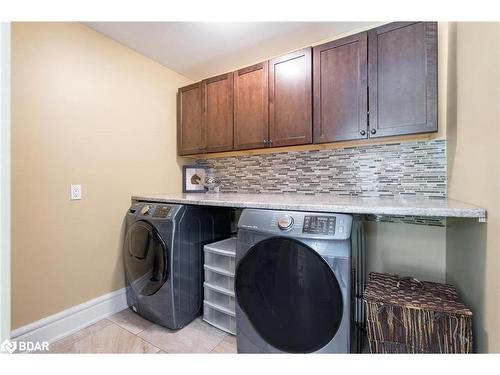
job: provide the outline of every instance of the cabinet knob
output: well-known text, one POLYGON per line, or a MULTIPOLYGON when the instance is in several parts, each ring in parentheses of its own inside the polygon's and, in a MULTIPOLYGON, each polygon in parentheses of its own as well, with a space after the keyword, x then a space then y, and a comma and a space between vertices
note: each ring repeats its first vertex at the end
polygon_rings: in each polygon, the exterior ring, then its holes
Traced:
POLYGON ((264 144, 267 144, 268 141, 265 139, 263 141, 264 144))
POLYGON ((374 129, 371 129, 370 133, 372 134, 376 134, 376 129, 372 128, 374 129))
POLYGON ((364 136, 365 134, 366 136, 366 131, 365 130, 361 130, 360 133, 360 135, 364 136))

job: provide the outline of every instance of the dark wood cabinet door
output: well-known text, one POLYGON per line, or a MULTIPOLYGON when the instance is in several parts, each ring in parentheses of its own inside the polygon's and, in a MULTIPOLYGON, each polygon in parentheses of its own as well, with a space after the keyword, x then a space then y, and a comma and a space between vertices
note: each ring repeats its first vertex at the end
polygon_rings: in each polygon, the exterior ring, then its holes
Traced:
POLYGON ((205 147, 204 152, 216 152, 233 150, 233 73, 227 73, 225 74, 210 78, 202 81, 203 105, 203 126, 205 133, 205 147))
POLYGON ((234 74, 234 149, 239 150, 266 147, 267 145, 269 128, 268 124, 268 61, 238 70, 234 74))
POLYGON ((269 85, 270 143, 271 147, 306 144, 312 142, 312 80, 311 47, 273 59, 269 63, 269 85))
POLYGON ((313 74, 314 100, 313 104, 314 116, 314 143, 322 143, 367 138, 368 127, 367 106, 367 33, 360 33, 314 47, 313 52, 313 74))
POLYGON ((437 120, 437 22, 396 22, 369 31, 369 50, 368 54, 369 64, 369 109, 370 137, 377 137, 412 134, 437 131, 438 127, 437 120))
POLYGON ((196 154, 200 152, 204 144, 202 126, 202 102, 201 83, 196 83, 179 89, 177 97, 177 139, 178 155, 196 154))

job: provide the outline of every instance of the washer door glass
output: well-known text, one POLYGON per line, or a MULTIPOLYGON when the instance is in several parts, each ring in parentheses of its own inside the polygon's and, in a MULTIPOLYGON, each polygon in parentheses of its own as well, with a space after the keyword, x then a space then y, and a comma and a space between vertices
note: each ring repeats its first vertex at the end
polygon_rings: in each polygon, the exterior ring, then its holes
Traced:
POLYGON ((259 335, 269 344, 282 351, 293 353, 310 353, 320 349, 330 342, 338 330, 342 317, 343 306, 341 289, 333 272, 324 259, 316 252, 301 242, 288 238, 276 237, 261 241, 250 249, 239 263, 236 271, 235 290, 238 303, 259 335))
POLYGON ((125 269, 129 284, 133 288, 136 293, 144 295, 151 295, 157 292, 165 282, 168 274, 167 271, 167 250, 166 246, 156 230, 151 224, 145 221, 138 221, 131 225, 127 232, 124 243, 124 253, 125 269))

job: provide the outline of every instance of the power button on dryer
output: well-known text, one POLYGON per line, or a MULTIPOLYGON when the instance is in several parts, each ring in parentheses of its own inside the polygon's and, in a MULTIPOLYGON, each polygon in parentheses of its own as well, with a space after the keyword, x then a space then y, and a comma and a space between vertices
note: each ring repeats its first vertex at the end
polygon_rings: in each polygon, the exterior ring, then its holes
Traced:
POLYGON ((280 217, 277 222, 278 226, 281 230, 285 230, 289 229, 293 226, 294 220, 290 215, 285 215, 281 217, 280 217))

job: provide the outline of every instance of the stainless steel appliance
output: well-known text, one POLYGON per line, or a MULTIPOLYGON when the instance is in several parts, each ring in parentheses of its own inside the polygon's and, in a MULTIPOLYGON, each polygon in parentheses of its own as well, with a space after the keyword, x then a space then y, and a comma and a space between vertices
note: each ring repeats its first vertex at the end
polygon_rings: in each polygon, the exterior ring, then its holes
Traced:
POLYGON ((244 209, 238 224, 235 283, 237 347, 239 353, 310 353, 314 352, 335 353, 348 353, 356 350, 360 336, 355 322, 362 323, 362 308, 361 293, 364 273, 362 222, 350 215, 251 209, 244 209))
POLYGON ((230 212, 226 209, 210 207, 200 207, 184 205, 137 202, 132 205, 126 215, 126 231, 123 248, 128 304, 140 315, 153 322, 171 329, 179 329, 201 314, 203 297, 203 245, 228 237, 230 233, 230 212))

